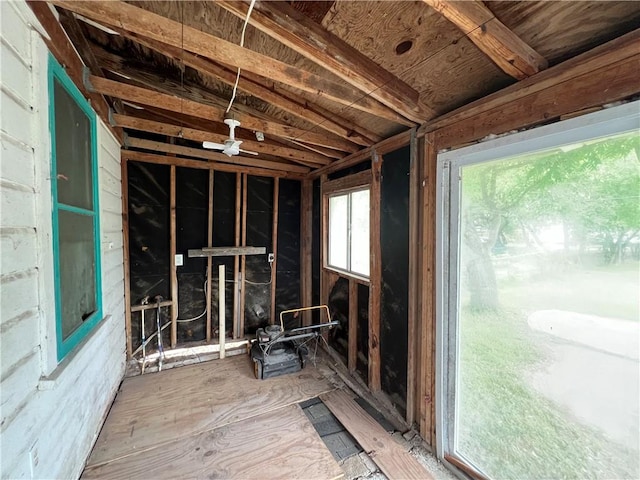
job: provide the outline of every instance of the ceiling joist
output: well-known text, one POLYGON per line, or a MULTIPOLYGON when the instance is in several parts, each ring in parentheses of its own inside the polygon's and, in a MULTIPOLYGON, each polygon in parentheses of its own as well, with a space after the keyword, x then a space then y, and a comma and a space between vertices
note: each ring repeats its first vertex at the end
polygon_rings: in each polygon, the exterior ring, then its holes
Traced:
MULTIPOLYGON (((321 107, 311 104, 301 98, 297 98, 292 94, 285 96, 272 90, 260 82, 260 77, 249 78, 244 71, 241 80, 238 85, 238 89, 264 101, 303 120, 307 121, 316 125, 320 128, 363 146, 367 146, 382 140, 380 136, 357 125, 350 124, 347 120, 341 118, 333 112, 322 111, 321 107)), ((176 47, 120 29, 114 28, 118 33, 138 43, 197 71, 202 75, 207 76, 231 86, 235 85, 236 73, 222 65, 189 52, 185 52, 176 47)))
POLYGON ((154 13, 121 1, 93 1, 49 0, 52 4, 71 11, 105 25, 118 28, 198 54, 214 61, 240 68, 344 105, 358 109, 377 116, 401 123, 407 122, 404 118, 392 109, 355 89, 266 56, 154 13))
MULTIPOLYGON (((133 130, 140 131, 200 142, 209 141, 220 143, 224 143, 227 136, 206 131, 145 119, 127 115, 114 114, 112 118, 116 126, 133 130)), ((243 140, 242 148, 262 154, 280 157, 295 162, 314 167, 331 163, 331 161, 324 156, 304 151, 273 145, 268 143, 249 140, 243 140)))
POLYGON ((224 163, 264 168, 275 170, 287 171, 299 173, 307 173, 311 170, 308 167, 286 163, 267 160, 240 155, 228 156, 222 153, 209 150, 183 146, 163 142, 141 139, 133 137, 129 137, 125 139, 125 146, 133 148, 138 148, 157 152, 161 152, 185 156, 224 163))
MULTIPOLYGON (((268 35, 329 71, 356 88, 398 112, 414 122, 422 122, 435 116, 434 110, 426 110, 419 102, 419 93, 407 84, 380 66, 363 54, 285 2, 265 2, 259 1, 255 5, 249 20, 250 24, 268 35)), ((248 10, 248 4, 242 1, 218 0, 215 4, 244 19, 248 10)))
MULTIPOLYGON (((96 92, 139 104, 160 108, 200 118, 222 122, 226 114, 224 108, 201 103, 171 95, 91 75, 89 81, 91 89, 96 92)), ((243 127, 279 137, 297 140, 336 149, 343 149, 347 151, 357 151, 358 147, 351 143, 338 137, 334 138, 329 136, 312 132, 282 124, 244 116, 237 119, 242 123, 243 127)))
POLYGON ((460 1, 442 0, 422 0, 454 24, 484 53, 500 68, 509 75, 519 80, 529 77, 547 68, 548 64, 545 58, 539 54, 496 18, 494 14, 479 0, 460 1))

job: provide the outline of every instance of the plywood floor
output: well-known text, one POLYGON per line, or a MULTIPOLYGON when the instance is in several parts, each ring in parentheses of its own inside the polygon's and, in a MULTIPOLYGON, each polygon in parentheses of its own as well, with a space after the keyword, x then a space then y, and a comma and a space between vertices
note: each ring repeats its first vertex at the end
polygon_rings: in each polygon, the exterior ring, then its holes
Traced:
POLYGON ((310 365, 298 373, 261 381, 254 378, 250 359, 245 355, 125 379, 88 461, 82 478, 226 478, 283 478, 326 479, 341 478, 342 471, 297 403, 333 390, 332 384, 310 365))

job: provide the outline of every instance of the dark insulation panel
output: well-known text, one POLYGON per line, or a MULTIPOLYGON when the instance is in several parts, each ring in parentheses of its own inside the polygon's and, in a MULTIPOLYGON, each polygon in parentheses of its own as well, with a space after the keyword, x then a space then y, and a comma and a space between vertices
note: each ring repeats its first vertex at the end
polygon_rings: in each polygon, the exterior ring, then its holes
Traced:
POLYGON ((407 382, 408 317, 409 191, 410 149, 406 147, 384 156, 382 167, 381 194, 381 265, 382 269, 380 346, 381 364, 381 380, 382 388, 401 412, 406 412, 407 382))
MULTIPOLYGON (((131 304, 140 304, 143 297, 149 296, 152 304, 156 295, 160 295, 166 300, 170 295, 170 278, 169 261, 170 249, 168 232, 169 224, 170 167, 166 166, 140 163, 130 161, 127 165, 128 171, 128 201, 130 274, 131 304)), ((142 314, 135 311, 132 315, 132 345, 135 350, 141 343, 141 334, 142 314)), ((147 311, 145 315, 145 331, 147 337, 156 331, 156 311, 147 311)), ((169 321, 169 308, 163 308, 160 312, 160 322, 162 326, 169 321)), ((169 342, 169 328, 163 331, 163 341, 169 342)), ((148 349, 155 349, 156 343, 150 343, 148 349)))
MULTIPOLYGON (((302 307, 300 300, 300 207, 301 185, 300 181, 281 179, 279 183, 278 223, 276 277, 276 323, 278 322, 282 311, 302 307)), ((295 317, 291 314, 284 317, 286 329, 300 326, 300 316, 295 317)))
POLYGON ((328 180, 333 180, 341 178, 357 173, 367 170, 371 168, 371 163, 370 159, 366 160, 353 166, 328 174, 328 180))
MULTIPOLYGON (((257 328, 266 326, 269 322, 271 299, 271 267, 267 259, 267 255, 246 255, 245 286, 246 291, 245 300, 245 333, 254 334, 257 328)), ((273 179, 264 177, 248 176, 247 185, 247 231, 246 242, 247 246, 266 247, 267 253, 272 251, 273 201, 273 179)))
POLYGON ((330 290, 328 304, 332 320, 339 321, 340 324, 332 329, 330 334, 329 341, 330 346, 341 356, 346 365, 348 358, 349 303, 349 281, 345 278, 339 277, 330 290))
POLYGON ((176 254, 183 254, 183 266, 177 266, 178 296, 178 324, 177 331, 179 343, 204 340, 206 336, 206 303, 205 286, 207 262, 205 258, 188 258, 187 253, 189 249, 198 249, 207 246, 208 209, 209 187, 209 174, 206 170, 183 168, 177 167, 176 172, 176 254))
MULTIPOLYGON (((224 247, 235 246, 236 184, 238 174, 215 171, 214 176, 213 201, 213 224, 212 247, 224 247)), ((225 329, 228 336, 232 336, 234 320, 233 316, 234 274, 234 257, 212 257, 212 289, 211 293, 212 321, 212 328, 214 337, 219 335, 218 307, 219 303, 219 265, 225 265, 225 329)))
POLYGON ((367 384, 368 382, 368 366, 369 338, 368 330, 369 322, 368 316, 369 310, 369 285, 358 284, 358 310, 357 333, 357 353, 356 370, 367 384))

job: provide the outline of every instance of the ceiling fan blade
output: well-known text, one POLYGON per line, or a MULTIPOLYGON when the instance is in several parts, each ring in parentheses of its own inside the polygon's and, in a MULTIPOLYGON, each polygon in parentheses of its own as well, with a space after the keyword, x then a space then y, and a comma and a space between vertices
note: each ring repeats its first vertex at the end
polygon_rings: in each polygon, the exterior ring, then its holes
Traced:
POLYGON ((223 144, 212 142, 210 142, 206 141, 202 143, 203 148, 208 149, 223 150, 228 147, 223 144))
POLYGON ((247 154, 255 155, 259 155, 259 153, 258 152, 243 150, 244 149, 239 149, 240 152, 247 154))

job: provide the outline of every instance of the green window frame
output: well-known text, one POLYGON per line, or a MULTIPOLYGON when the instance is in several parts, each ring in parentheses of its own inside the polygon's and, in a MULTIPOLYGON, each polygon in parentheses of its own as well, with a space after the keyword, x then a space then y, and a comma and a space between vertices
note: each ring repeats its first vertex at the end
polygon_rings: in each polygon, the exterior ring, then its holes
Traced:
MULTIPOLYGON (((56 59, 50 53, 48 66, 49 116, 49 127, 51 142, 52 233, 54 264, 54 278, 56 313, 57 360, 61 361, 71 351, 95 328, 102 318, 102 302, 99 197, 97 122, 95 113, 85 98, 56 59), (72 131, 61 130, 67 126, 56 125, 56 99, 62 104, 63 98, 57 98, 56 91, 67 93, 66 103, 70 97, 87 119, 90 141, 88 148, 90 158, 79 157, 81 162, 85 161, 89 164, 79 165, 85 176, 77 180, 79 185, 84 185, 87 189, 83 194, 88 203, 84 205, 74 205, 72 201, 65 202, 61 200, 59 182, 69 182, 70 173, 77 174, 77 172, 59 172, 58 167, 63 160, 56 158, 59 153, 57 146, 58 141, 67 135, 70 145, 76 146, 73 142, 78 140, 78 136, 74 136, 72 131), (67 298, 71 289, 80 289, 83 301, 91 307, 88 312, 75 319, 63 318, 65 309, 69 318, 69 309, 63 304, 66 292, 67 298), (69 252, 93 255, 90 259, 73 257, 73 262, 69 262, 69 252), (79 269, 88 268, 81 275, 69 274, 71 268, 79 269), (84 275, 90 282, 78 282, 84 275), (82 285, 70 285, 69 283, 85 283, 82 285), (88 222, 92 222, 92 227, 86 228, 88 222), (69 228, 81 225, 85 228, 69 228), (61 229, 61 216, 64 224, 61 229), (83 266, 77 267, 84 260, 83 266), (69 278, 77 280, 70 282, 69 278)), ((66 194, 68 199, 74 196, 66 194)))

